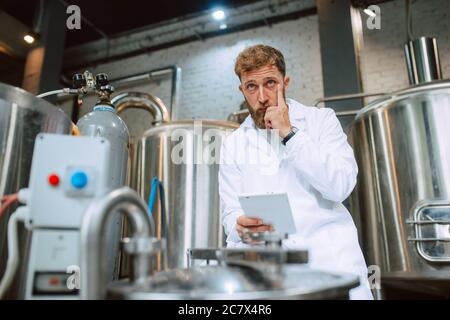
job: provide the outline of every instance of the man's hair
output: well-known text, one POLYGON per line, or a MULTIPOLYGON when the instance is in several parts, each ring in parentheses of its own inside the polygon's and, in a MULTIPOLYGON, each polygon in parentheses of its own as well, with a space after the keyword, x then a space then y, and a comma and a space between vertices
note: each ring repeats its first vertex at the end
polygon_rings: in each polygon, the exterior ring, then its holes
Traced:
POLYGON ((238 77, 241 78, 242 73, 252 71, 269 64, 271 65, 275 65, 284 77, 286 71, 285 62, 282 53, 278 50, 272 47, 265 45, 259 44, 247 48, 242 51, 238 56, 236 60, 235 67, 235 72, 238 77))

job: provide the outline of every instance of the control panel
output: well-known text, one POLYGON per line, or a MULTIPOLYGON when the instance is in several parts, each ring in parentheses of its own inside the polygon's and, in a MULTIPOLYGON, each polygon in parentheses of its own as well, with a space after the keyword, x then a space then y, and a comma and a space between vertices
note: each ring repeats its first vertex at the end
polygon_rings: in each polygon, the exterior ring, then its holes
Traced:
POLYGON ((36 139, 34 150, 29 186, 26 199, 26 205, 29 210, 29 219, 24 223, 31 232, 31 242, 30 251, 27 263, 27 274, 25 299, 78 299, 80 287, 80 229, 83 216, 93 199, 103 194, 109 190, 110 176, 109 178, 110 145, 107 140, 97 137, 86 137, 50 134, 39 134, 36 139))
POLYGON ((29 187, 30 198, 27 205, 30 209, 30 219, 27 223, 28 229, 48 227, 71 228, 78 228, 81 222, 82 216, 93 197, 100 195, 107 191, 109 180, 107 176, 109 167, 109 158, 110 146, 108 140, 97 138, 49 134, 38 134, 35 144, 29 187))

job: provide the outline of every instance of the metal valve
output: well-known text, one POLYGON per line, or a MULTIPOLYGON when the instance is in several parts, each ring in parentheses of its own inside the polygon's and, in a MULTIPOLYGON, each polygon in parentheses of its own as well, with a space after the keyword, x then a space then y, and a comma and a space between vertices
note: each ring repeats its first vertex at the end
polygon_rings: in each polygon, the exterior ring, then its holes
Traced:
POLYGON ((106 86, 110 83, 109 82, 107 75, 104 73, 100 73, 95 76, 96 82, 96 87, 99 91, 101 88, 102 87, 106 86))
POLYGON ((158 239, 154 237, 132 237, 130 238, 123 238, 121 244, 122 248, 125 252, 133 257, 133 278, 137 281, 145 279, 147 275, 142 269, 143 264, 147 260, 149 256, 153 256, 161 252, 162 268, 164 270, 168 269, 167 252, 167 248, 165 239, 158 239))
POLYGON ((95 76, 95 88, 100 96, 111 94, 114 90, 114 89, 109 83, 108 76, 104 73, 100 73, 95 76))
POLYGON ((166 244, 165 239, 159 239, 151 237, 149 238, 124 238, 122 241, 122 247, 125 252, 132 255, 142 254, 147 255, 153 255, 159 252, 166 250, 166 244))
POLYGON ((77 73, 73 75, 72 80, 72 87, 75 89, 79 89, 86 86, 86 79, 84 75, 80 73, 77 73))
POLYGON ((247 229, 244 229, 242 239, 244 243, 252 244, 259 243, 264 243, 265 247, 276 248, 281 248, 282 244, 282 241, 288 238, 288 234, 282 234, 275 232, 252 232, 247 229))

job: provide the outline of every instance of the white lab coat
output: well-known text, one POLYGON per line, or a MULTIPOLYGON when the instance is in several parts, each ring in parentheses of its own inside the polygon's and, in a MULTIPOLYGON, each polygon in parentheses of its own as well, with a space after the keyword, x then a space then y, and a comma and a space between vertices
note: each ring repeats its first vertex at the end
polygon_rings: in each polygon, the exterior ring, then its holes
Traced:
POLYGON ((341 202, 347 198, 355 186, 358 168, 351 147, 333 110, 328 108, 307 107, 291 99, 287 99, 290 122, 300 130, 287 142, 286 146, 282 145, 277 134, 267 135, 268 130, 260 130, 255 127, 253 119, 249 116, 240 127, 227 137, 222 144, 219 177, 219 189, 221 201, 221 218, 227 237, 227 247, 240 247, 244 246, 236 230, 236 218, 244 213, 238 201, 238 195, 245 193, 287 193, 293 212, 297 233, 282 242, 285 248, 309 250, 309 264, 314 268, 330 271, 353 273, 359 275, 362 284, 350 292, 351 299, 373 299, 367 280, 367 267, 358 242, 356 228, 350 214, 341 202))

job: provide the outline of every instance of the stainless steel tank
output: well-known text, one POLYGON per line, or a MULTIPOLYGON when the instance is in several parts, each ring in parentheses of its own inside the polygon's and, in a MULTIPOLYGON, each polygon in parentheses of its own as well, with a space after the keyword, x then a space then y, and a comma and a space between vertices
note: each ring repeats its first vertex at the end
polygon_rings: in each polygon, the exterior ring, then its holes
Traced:
POLYGON ((169 122, 171 117, 164 103, 157 97, 147 93, 141 92, 127 92, 116 95, 111 101, 117 112, 127 125, 130 135, 130 153, 129 178, 132 182, 135 178, 134 176, 137 172, 136 164, 137 156, 137 146, 140 139, 147 130, 156 125, 169 122))
MULTIPOLYGON (((71 130, 71 121, 62 110, 43 100, 19 88, 0 83, 0 192, 0 196, 15 193, 21 188, 28 186, 29 177, 32 159, 32 154, 36 135, 41 132, 45 132, 65 134, 69 134, 71 130)), ((3 274, 6 261, 6 245, 7 223, 9 216, 15 208, 11 207, 0 219, 0 274, 3 274)), ((23 250, 26 240, 26 235, 22 229, 22 233, 21 241, 23 250)))
POLYGON ((243 240, 250 242, 257 240, 263 246, 237 249, 221 248, 195 249, 190 250, 190 259, 216 260, 220 265, 170 269, 155 273, 152 264, 154 255, 159 252, 166 256, 166 240, 154 238, 152 219, 147 215, 146 204, 130 189, 125 187, 111 192, 93 203, 83 219, 81 231, 81 257, 84 274, 82 278, 81 294, 84 299, 142 299, 146 300, 165 299, 295 299, 348 299, 350 290, 358 286, 359 278, 355 275, 341 273, 337 274, 310 269, 307 264, 309 252, 301 250, 286 250, 281 247, 284 236, 273 233, 247 233, 243 240), (117 211, 128 216, 133 227, 129 238, 123 239, 123 250, 130 256, 133 271, 129 279, 110 282, 105 276, 107 266, 105 257, 107 249, 103 240, 109 219, 117 211))
MULTIPOLYGON (((156 125, 170 121, 170 115, 164 103, 157 97, 147 93, 141 92, 125 92, 117 95, 110 100, 114 106, 120 118, 124 120, 129 130, 130 137, 129 150, 128 180, 126 184, 131 185, 131 181, 135 181, 138 172, 137 155, 137 146, 140 139, 147 130, 156 125)), ((121 260, 120 273, 120 277, 126 277, 130 276, 131 270, 129 269, 130 261, 128 255, 122 255, 121 260)), ((124 229, 124 234, 129 233, 129 226, 125 220, 124 229)))
MULTIPOLYGON (((128 299, 151 300, 167 299, 174 300, 208 300, 225 299, 242 300, 279 299, 348 299, 350 290, 359 285, 359 278, 354 275, 339 273, 330 273, 312 269, 307 265, 308 259, 308 252, 303 250, 288 250, 281 248, 282 237, 276 234, 262 233, 258 234, 252 233, 248 239, 263 239, 265 244, 261 246, 236 249, 222 248, 196 249, 189 250, 191 259, 216 260, 219 264, 214 266, 207 265, 161 271, 147 278, 141 277, 139 281, 134 280, 117 282, 109 286, 107 297, 113 299, 128 299)), ((137 250, 131 245, 129 252, 151 255, 155 252, 137 250)), ((133 262, 140 264, 136 255, 133 262)))
POLYGON ((357 186, 350 200, 355 219, 359 225, 360 238, 369 265, 377 265, 381 268, 382 284, 400 286, 406 289, 421 290, 449 295, 450 272, 450 81, 441 81, 416 86, 388 95, 369 104, 358 113, 350 129, 350 138, 359 167, 359 174, 357 186))
POLYGON ((134 178, 131 184, 144 200, 148 202, 152 179, 157 176, 162 182, 165 194, 164 203, 166 214, 162 215, 161 208, 157 201, 154 209, 153 216, 155 223, 157 236, 166 238, 168 249, 168 264, 170 268, 187 267, 187 249, 192 248, 218 247, 222 246, 224 241, 222 227, 220 221, 218 185, 219 156, 221 142, 224 137, 239 126, 235 123, 220 121, 200 121, 188 120, 168 123, 159 125, 145 132, 138 144, 134 178))

